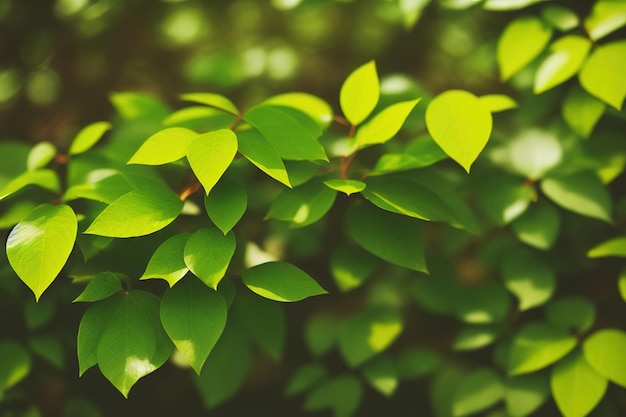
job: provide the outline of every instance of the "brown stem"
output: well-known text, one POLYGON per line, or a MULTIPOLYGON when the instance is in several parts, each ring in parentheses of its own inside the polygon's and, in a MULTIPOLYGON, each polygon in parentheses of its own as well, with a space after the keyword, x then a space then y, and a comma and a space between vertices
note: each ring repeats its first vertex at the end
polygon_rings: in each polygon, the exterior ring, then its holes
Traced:
POLYGON ((184 201, 190 196, 199 190, 201 186, 200 182, 196 181, 194 183, 187 187, 180 193, 179 197, 181 201, 184 201))
POLYGON ((55 161, 60 164, 64 165, 68 163, 69 161, 69 156, 61 153, 57 153, 54 158, 55 161))
POLYGON ((230 127, 230 130, 236 130, 238 126, 242 120, 243 119, 243 115, 241 113, 237 115, 235 120, 233 122, 230 127))
POLYGON ((342 156, 340 160, 340 178, 345 180, 346 178, 347 180, 347 173, 349 169, 351 164, 356 156, 356 151, 349 156, 348 157, 342 156))
POLYGON ((344 117, 337 115, 336 114, 333 118, 334 121, 345 126, 350 126, 350 124, 344 117))

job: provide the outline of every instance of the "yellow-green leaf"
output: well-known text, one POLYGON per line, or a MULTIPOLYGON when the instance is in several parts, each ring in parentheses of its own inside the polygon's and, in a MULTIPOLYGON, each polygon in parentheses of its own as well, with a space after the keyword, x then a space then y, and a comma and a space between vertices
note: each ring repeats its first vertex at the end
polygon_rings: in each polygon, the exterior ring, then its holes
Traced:
POLYGON ((564 119, 571 129, 580 136, 584 138, 588 138, 596 124, 603 114, 606 107, 605 103, 586 92, 578 86, 574 86, 569 92, 565 98, 562 105, 562 114, 564 119))
POLYGON ((90 149, 99 141, 105 132, 111 129, 111 123, 102 121, 104 122, 95 122, 83 128, 76 136, 73 140, 69 150, 69 155, 76 155, 85 152, 90 149))
POLYGON ((356 141, 359 147, 362 148, 371 145, 384 143, 391 139, 396 135, 415 106, 422 99, 415 99, 398 103, 391 105, 375 115, 372 119, 358 129, 356 133, 356 141))
POLYGON ((626 355, 623 354, 626 350, 626 332, 616 329, 605 329, 596 332, 589 337, 583 344, 583 349, 585 358, 592 367, 599 373, 609 379, 609 380, 626 388, 626 355))
POLYGON ((192 141, 198 137, 197 133, 189 129, 178 127, 173 127, 161 130, 148 138, 135 153, 128 162, 128 164, 160 165, 175 161, 182 158, 186 155, 187 148, 192 141))
POLYGON ((482 104, 487 107, 490 112, 493 113, 507 110, 517 108, 518 106, 517 102, 509 96, 502 94, 492 94, 478 97, 482 104))
POLYGON ((593 51, 583 67, 579 75, 579 79, 581 84, 586 91, 620 111, 624 100, 626 96, 626 65, 626 41, 621 40, 599 46, 593 51))
POLYGON ((585 28, 589 34, 590 38, 595 41, 605 36, 626 25, 626 3, 622 0, 597 0, 594 4, 591 14, 585 19, 584 24, 585 28))
POLYGON ((353 125, 358 125, 364 121, 371 113, 377 105, 380 95, 380 86, 375 61, 370 61, 358 68, 349 75, 343 84, 340 91, 340 105, 343 113, 348 121, 353 125))
POLYGON ((342 192, 347 195, 349 195, 363 191, 366 187, 366 183, 358 180, 340 179, 334 179, 332 180, 323 181, 325 185, 330 188, 337 191, 342 192))
POLYGON ((187 147, 187 158, 191 167, 199 181, 203 186, 207 196, 233 160, 238 148, 237 138, 234 132, 229 129, 220 129, 199 136, 187 147))
POLYGON ((591 41, 581 36, 575 35, 568 35, 559 39, 552 44, 550 48, 550 54, 541 64, 535 76, 534 89, 535 94, 540 94, 564 82, 577 73, 581 67, 591 48, 591 41))
POLYGON ((320 295, 328 293, 315 280, 306 273, 295 266, 284 262, 267 262, 248 269, 242 273, 242 279, 245 285, 252 291, 261 296, 272 300, 284 302, 292 302, 299 301, 312 296, 320 295))
POLYGON ((510 23, 505 29, 498 42, 497 49, 497 59, 500 71, 502 81, 506 81, 535 59, 544 50, 552 35, 552 29, 539 18, 531 16, 521 16, 510 23))
POLYGON ((231 100, 221 95, 212 93, 187 93, 182 95, 179 97, 183 100, 202 104, 213 107, 220 110, 230 113, 236 116, 239 115, 239 111, 237 107, 233 104, 231 100))

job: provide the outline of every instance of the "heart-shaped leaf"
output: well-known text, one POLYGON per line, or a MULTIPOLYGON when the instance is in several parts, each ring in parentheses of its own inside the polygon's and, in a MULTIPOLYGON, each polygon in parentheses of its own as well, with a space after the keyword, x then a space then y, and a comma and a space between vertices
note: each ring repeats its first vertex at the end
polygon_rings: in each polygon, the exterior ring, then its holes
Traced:
POLYGON ((221 129, 198 136, 187 148, 187 158, 194 173, 204 188, 207 196, 232 162, 237 151, 238 145, 237 138, 234 132, 229 129, 221 129))

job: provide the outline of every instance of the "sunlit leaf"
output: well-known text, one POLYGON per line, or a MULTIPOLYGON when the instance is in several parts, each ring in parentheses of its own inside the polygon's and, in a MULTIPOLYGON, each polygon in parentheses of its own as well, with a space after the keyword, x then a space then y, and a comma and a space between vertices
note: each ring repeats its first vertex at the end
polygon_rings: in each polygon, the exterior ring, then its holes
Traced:
POLYGON ((343 320, 340 326, 339 337, 339 349, 344 359, 351 367, 355 367, 363 363, 377 354, 388 348, 403 330, 403 325, 402 318, 396 310, 371 308, 354 313, 343 320))
POLYGON ((0 344, 0 396, 6 390, 12 387, 21 381, 29 374, 31 367, 31 358, 26 349, 17 343, 3 340, 0 344))
POLYGON ((231 129, 221 129, 198 136, 187 148, 187 158, 194 173, 204 188, 207 196, 233 160, 238 148, 237 137, 231 129))
POLYGON ((589 33, 590 38, 595 41, 613 32, 626 25, 626 4, 621 0, 597 0, 594 4, 590 14, 584 21, 585 30, 589 33))
POLYGON ((220 110, 230 113, 236 116, 240 113, 236 106, 228 98, 218 94, 210 93, 188 93, 180 95, 180 98, 185 101, 188 101, 202 104, 213 107, 220 110))
POLYGON ((615 108, 621 110, 624 99, 626 96, 626 80, 623 74, 626 73, 626 41, 617 41, 597 46, 592 52, 589 58, 584 65, 579 75, 579 79, 582 86, 587 92, 615 108))
POLYGON ((109 122, 96 122, 88 125, 79 131, 75 138, 73 139, 69 149, 69 155, 77 155, 85 152, 92 148, 112 126, 109 122))
POLYGON ((57 152, 56 148, 52 143, 43 141, 36 144, 31 150, 28 156, 27 164, 28 170, 32 171, 38 169, 45 167, 49 162, 53 160, 57 152))
POLYGON ((398 385, 398 380, 397 371, 392 360, 388 356, 380 355, 367 363, 362 368, 363 375, 369 384, 376 390, 386 397, 391 397, 394 393, 398 385))
POLYGON ((616 237, 603 242, 597 245, 591 249, 587 252, 587 256, 591 258, 607 257, 609 256, 626 257, 626 237, 616 237))
POLYGON ((487 143, 491 134, 492 126, 492 117, 488 108, 475 96, 467 91, 459 90, 449 90, 435 97, 430 103, 426 111, 426 124, 432 137, 447 155, 458 163, 469 173, 471 166, 477 158, 487 143))
POLYGON ((136 189, 128 177, 118 170, 112 169, 105 168, 93 170, 89 173, 88 177, 84 183, 71 186, 66 190, 63 196, 63 201, 70 201, 82 198, 110 204, 123 195, 136 189))
POLYGON ((606 105, 601 101, 584 91, 579 86, 575 86, 570 91, 565 98, 563 102, 562 109, 563 118, 573 131, 584 138, 588 138, 599 120, 605 111, 606 105))
POLYGON ((518 238, 522 241, 536 248, 545 250, 550 248, 554 243, 558 235, 560 228, 560 217, 557 209, 550 203, 544 201, 540 201, 529 206, 525 212, 511 223, 512 228, 518 238))
MULTIPOLYGON (((552 29, 540 19, 533 16, 521 16, 509 23, 505 29, 498 42, 497 49, 497 59, 500 72, 501 80, 506 81, 534 60, 546 47, 552 35, 552 29)), ((512 3, 508 0, 498 0, 502 3, 512 3)))
POLYGON ((487 179, 480 183, 480 187, 478 191, 480 198, 478 202, 480 206, 490 219, 498 224, 506 224, 514 220, 520 216, 526 211, 532 200, 535 194, 533 188, 526 183, 522 178, 513 176, 500 174, 500 175, 487 179))
POLYGON ((208 356, 220 337, 226 324, 227 306, 222 296, 215 291, 210 289, 194 277, 183 280, 165 292, 160 307, 160 318, 166 332, 177 348, 197 373, 199 374, 208 356))
POLYGON ((40 298, 42 294, 51 284, 58 275, 65 264, 74 246, 77 232, 77 219, 73 210, 67 205, 58 205, 42 204, 36 208, 23 220, 13 228, 7 239, 6 246, 7 257, 10 264, 20 278, 34 293, 36 300, 40 298))
POLYGON ((570 334, 566 329, 545 323, 531 323, 524 327, 514 336, 509 353, 508 362, 508 371, 511 376, 533 372, 546 367, 557 361, 566 355, 575 347, 577 342, 575 337, 570 334))
POLYGON ((348 121, 353 125, 358 125, 364 121, 371 113, 377 105, 380 95, 380 86, 375 61, 370 61, 355 70, 347 77, 342 86, 340 92, 340 104, 342 112, 348 121))
POLYGON ((333 116, 333 112, 331 106, 319 97, 307 93, 299 92, 292 92, 273 96, 264 101, 265 104, 269 104, 290 107, 294 108, 306 114, 317 122, 321 128, 325 128, 332 122, 333 116))
POLYGON ((184 248, 184 262, 192 273, 202 280, 207 286, 215 290, 226 273, 228 267, 235 250, 236 244, 235 238, 232 231, 225 235, 216 227, 198 229, 192 234, 187 241, 184 248))
POLYGON ((566 81, 578 72, 591 48, 591 41, 581 36, 575 35, 566 35, 553 43, 550 47, 550 53, 539 67, 535 76, 534 89, 535 94, 540 94, 566 81))
POLYGON ((182 211, 183 203, 175 193, 164 187, 147 187, 137 189, 123 195, 114 201, 101 212, 84 233, 103 236, 123 238, 147 235, 162 229, 175 220, 182 211))
POLYGON ((575 12, 563 6, 550 4, 545 6, 542 10, 541 15, 543 19, 551 24, 555 28, 561 31, 568 31, 573 29, 579 25, 579 19, 575 12))
MULTIPOLYGON (((467 323, 472 323, 476 324, 502 322, 508 315, 510 308, 510 303, 509 296, 504 288, 500 285, 488 282, 481 285, 476 285, 469 287, 463 288, 463 296, 451 299, 453 311, 460 319, 467 323)), ((447 293, 447 299, 452 298, 447 293)))
POLYGON ((1 200, 14 194, 26 187, 30 185, 35 185, 47 190, 57 193, 60 191, 60 184, 58 175, 55 171, 48 169, 39 169, 37 170, 24 172, 24 173, 13 178, 4 188, 0 189, 0 200, 1 200))
POLYGON ((478 97, 481 103, 492 113, 513 109, 518 107, 517 102, 509 96, 501 94, 492 94, 478 97))
POLYGON ((556 287, 556 279, 552 270, 537 258, 533 257, 531 253, 524 251, 519 251, 508 256, 503 260, 502 269, 502 273, 505 286, 510 291, 519 299, 519 310, 524 311, 545 304, 550 298, 554 292, 556 287))
POLYGON ((359 147, 362 148, 371 145, 384 143, 393 138, 399 132, 407 118, 420 99, 401 102, 391 105, 378 113, 374 116, 366 123, 359 127, 356 133, 356 141, 359 147))
POLYGON ((490 407, 501 400, 504 396, 504 385, 500 377, 491 369, 482 368, 465 375, 456 388, 454 392, 452 408, 454 416, 460 417, 472 414, 490 407))
POLYGON ((611 224, 612 220, 611 212, 612 208, 611 199, 606 188, 595 174, 585 171, 567 175, 555 176, 544 179, 541 183, 541 189, 552 201, 566 209, 579 214, 605 221, 611 224))
POLYGON ((366 187, 366 183, 358 180, 340 179, 335 179, 331 180, 324 181, 324 185, 325 185, 331 189, 337 191, 342 192, 347 195, 349 195, 363 191, 366 187))
POLYGON ((91 280, 89 282, 87 286, 83 291, 73 302, 92 302, 101 300, 109 297, 122 290, 120 278, 114 273, 106 271, 108 272, 102 272, 98 274, 91 280))
POLYGON ((191 130, 180 127, 173 127, 161 130, 148 138, 135 153, 128 162, 128 164, 161 165, 181 159, 186 155, 189 144, 197 138, 198 134, 191 130))
POLYGON ((553 397, 560 411, 566 417, 584 417, 593 410, 603 397, 608 385, 607 379, 594 370, 587 362, 585 358, 579 351, 559 361, 552 370, 551 379, 551 389, 553 397))
POLYGON ((151 257, 145 270, 140 279, 148 279, 153 278, 162 279, 168 282, 169 286, 171 287, 184 277, 189 270, 184 261, 184 250, 187 242, 191 235, 188 233, 180 233, 169 238, 160 244, 151 257))
POLYGON ((346 292, 358 287, 372 274, 377 264, 376 259, 367 252, 355 246, 341 245, 333 253, 330 260, 330 269, 336 284, 340 290, 346 292))
POLYGON ((609 380, 626 388, 626 357, 623 353, 626 349, 626 332, 616 329, 604 329, 596 332, 586 339, 583 345, 584 356, 588 363, 600 374, 609 379, 609 380))
POLYGON ((209 217, 218 228, 226 235, 237 223, 245 213, 247 206, 247 194, 244 188, 236 182, 230 181, 223 178, 215 185, 210 194, 205 197, 205 207, 209 217))
POLYGON ((447 158, 445 153, 434 141, 429 135, 424 135, 407 146, 402 153, 387 153, 381 156, 376 165, 373 172, 369 175, 374 175, 382 173, 410 170, 428 166, 447 158))
POLYGON ((281 158, 291 160, 316 160, 327 161, 326 152, 317 140, 321 133, 321 129, 314 120, 304 113, 293 108, 274 105, 259 105, 246 112, 244 119, 264 136, 273 146, 281 158))
POLYGON ((524 417, 532 415, 533 412, 546 402, 550 394, 550 389, 548 381, 545 375, 540 373, 520 375, 510 378, 506 381, 505 402, 507 411, 511 417, 524 417))
POLYGON ((252 129, 238 132, 238 136, 239 152, 254 165, 271 177, 285 185, 291 187, 290 179, 284 164, 278 152, 270 142, 262 134, 252 129))
POLYGON ((482 7, 488 10, 515 10, 525 8, 537 3, 547 0, 486 0, 482 7))
POLYGON ((110 95, 110 100, 119 116, 123 119, 129 121, 136 121, 140 120, 160 123, 170 112, 169 108, 160 100, 152 94, 143 92, 118 92, 110 95))
POLYGON ((501 332, 501 327, 494 325, 490 325, 472 325, 463 327, 455 337, 452 346, 454 350, 470 350, 479 349, 492 343, 497 339, 501 332))
POLYGON ((626 302, 626 270, 623 270, 620 275, 618 281, 618 288, 621 296, 624 301, 626 302))
POLYGON ((296 228, 307 226, 321 219, 332 207, 336 198, 336 192, 323 184, 316 181, 311 181, 292 189, 283 189, 279 195, 274 200, 266 217, 291 222, 290 227, 296 228))
POLYGON ((350 236, 361 246, 368 251, 381 258, 398 265, 417 271, 426 272, 427 268, 424 256, 424 244, 422 240, 422 226, 419 220, 381 210, 371 206, 355 206, 347 213, 347 229, 350 236))
POLYGON ((327 292, 311 277, 306 273, 295 266, 284 262, 268 262, 266 263, 257 265, 243 272, 242 277, 244 284, 252 291, 263 297, 276 301, 287 302, 295 302, 312 296, 326 294, 327 292))
POLYGON ((507 146, 509 163, 514 171, 526 177, 534 180, 544 177, 549 171, 560 163, 563 157, 563 150, 561 144, 556 136, 547 132, 533 129, 525 131, 510 142, 507 146))

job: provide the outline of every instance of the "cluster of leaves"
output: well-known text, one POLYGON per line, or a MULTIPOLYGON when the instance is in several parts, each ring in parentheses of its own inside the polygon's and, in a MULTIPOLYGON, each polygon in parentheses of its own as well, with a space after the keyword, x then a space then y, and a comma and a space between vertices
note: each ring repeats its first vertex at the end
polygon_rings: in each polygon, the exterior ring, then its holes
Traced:
MULTIPOLYGON (((464 90, 448 90, 434 97, 416 94, 417 86, 407 76, 394 79, 410 86, 400 94, 384 87, 373 60, 349 74, 338 93, 340 116, 321 98, 302 92, 279 94, 243 111, 224 95, 191 92, 180 97, 189 105, 173 112, 149 94, 119 93, 111 97, 119 117, 114 123, 96 122, 79 132, 65 153, 46 142, 31 147, 15 143, 1 143, 0 199, 7 202, 0 224, 10 230, 5 247, 8 264, 39 300, 61 274, 86 287, 74 300, 90 304, 79 325, 77 347, 80 375, 95 366, 126 397, 135 383, 175 357, 199 374, 193 378, 208 408, 214 407, 235 395, 250 370, 254 345, 279 362, 285 344, 285 303, 327 293, 319 283, 328 272, 339 292, 360 293, 359 302, 348 308, 330 308, 311 316, 304 327, 304 339, 313 359, 294 372, 285 395, 305 395, 305 410, 331 409, 336 417, 354 415, 363 398, 364 384, 390 398, 400 382, 430 375, 431 406, 436 416, 463 416, 483 412, 493 416, 528 416, 548 405, 550 396, 564 417, 583 417, 599 405, 607 416, 619 408, 620 387, 612 398, 609 385, 626 386, 626 335, 589 295, 570 283, 587 263, 571 261, 582 253, 591 258, 626 255, 626 238, 618 236, 596 245, 623 213, 624 195, 612 195, 610 188, 626 168, 626 149, 617 132, 625 126, 621 109, 626 93, 626 43, 609 37, 626 24, 624 1, 598 0, 584 20, 563 6, 546 5, 508 25, 496 46, 501 79, 520 87, 520 102, 501 94, 478 96, 464 90), (451 341, 412 337, 411 318, 415 312, 454 319, 459 324, 451 341), (530 79, 534 95, 552 90, 563 117, 544 127, 533 112, 534 96, 523 94, 530 79), (333 350, 345 360, 345 372, 330 372, 324 361, 333 350), (518 117, 514 131, 493 130, 493 118, 518 117), (310 258, 323 264, 313 272, 303 266, 310 258), (473 351, 487 352, 488 360, 472 361, 473 351), (167 282, 165 288, 146 282, 155 278, 167 282), (130 267, 115 268, 130 255, 130 267)), ((13 341, 0 343, 0 391, 8 390, 28 375, 31 359, 28 349, 13 341)), ((626 294, 626 273, 617 271, 611 279, 622 310, 626 294)), ((522 8, 537 2, 489 0, 483 4, 490 9, 522 8)), ((58 351, 54 339, 45 339, 36 352, 58 351)), ((480 1, 448 1, 461 9, 480 1)))

